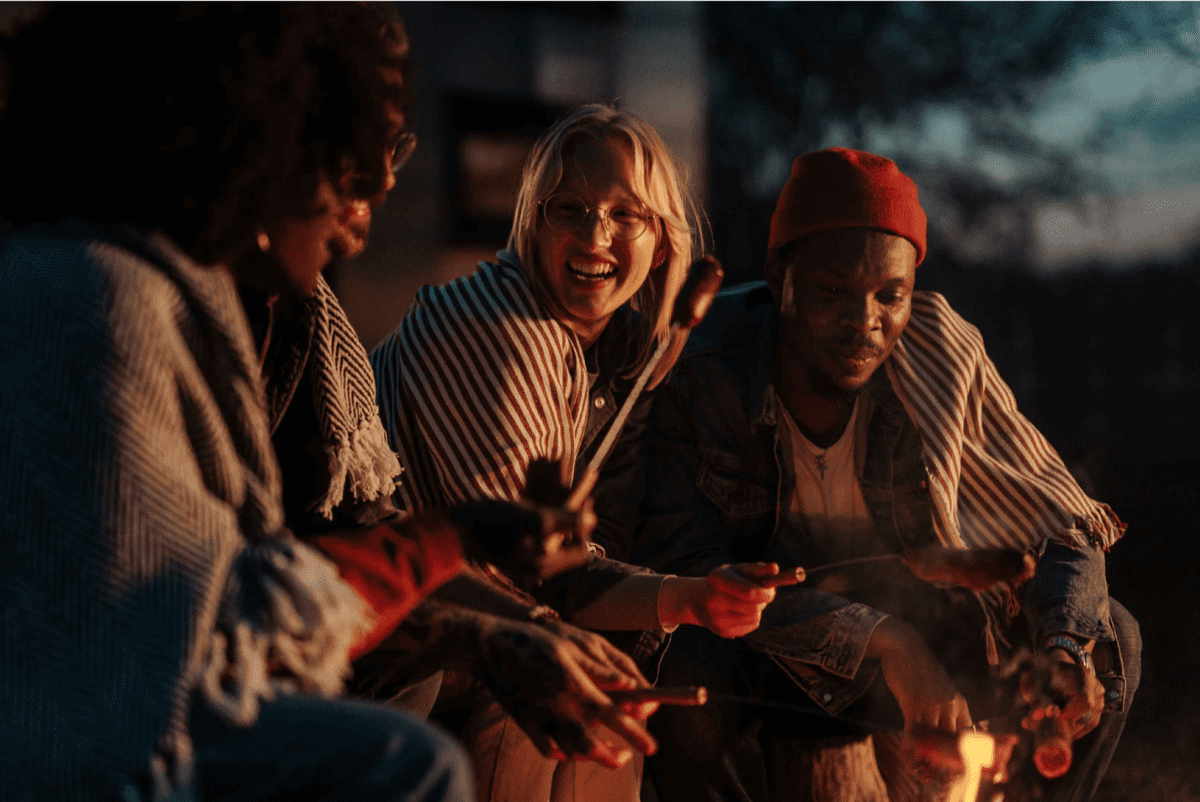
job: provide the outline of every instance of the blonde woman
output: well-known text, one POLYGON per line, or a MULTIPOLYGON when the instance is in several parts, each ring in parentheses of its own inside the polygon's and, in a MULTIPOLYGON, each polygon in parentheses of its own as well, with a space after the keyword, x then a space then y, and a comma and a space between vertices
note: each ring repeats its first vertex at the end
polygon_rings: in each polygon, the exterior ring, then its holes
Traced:
MULTIPOLYGON (((697 215, 683 188, 678 168, 658 133, 637 116, 602 105, 588 105, 569 113, 538 140, 526 165, 508 248, 468 277, 421 291, 403 323, 373 354, 382 418, 406 468, 397 498, 410 511, 486 497, 519 499, 533 459, 546 459, 560 466, 565 483, 578 476, 605 434, 637 375, 660 340, 669 336, 670 311, 693 258, 697 215)), ((539 588, 536 601, 552 605, 565 620, 588 629, 644 631, 632 651, 635 658, 650 658, 678 624, 700 624, 728 638, 753 630, 774 592, 753 579, 776 570, 772 565, 725 566, 702 578, 665 577, 601 556, 539 588)), ((533 731, 533 744, 508 720, 494 711, 469 727, 468 740, 475 752, 480 798, 509 802, 580 798, 637 800, 641 765, 630 750, 614 747, 616 772, 588 764, 535 761, 537 754, 566 757, 561 740, 533 731)), ((619 492, 600 490, 595 500, 600 523, 594 538, 616 558, 626 557, 634 510, 625 509, 619 492)), ((606 466, 614 474, 641 460, 638 445, 651 396, 643 394, 606 466)), ((584 648, 592 654, 611 648, 598 634, 584 648)), ((596 680, 598 699, 606 702, 604 681, 596 680)))

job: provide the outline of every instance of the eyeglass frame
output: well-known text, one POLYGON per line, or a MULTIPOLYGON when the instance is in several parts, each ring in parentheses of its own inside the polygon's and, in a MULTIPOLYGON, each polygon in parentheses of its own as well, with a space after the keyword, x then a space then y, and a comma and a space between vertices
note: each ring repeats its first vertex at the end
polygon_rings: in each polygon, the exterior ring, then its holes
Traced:
MULTIPOLYGON (((389 170, 392 176, 396 175, 403 166, 408 162, 415 151, 418 141, 416 133, 404 132, 397 135, 396 139, 388 158, 389 170)), ((353 185, 366 179, 372 178, 372 172, 368 170, 360 170, 347 175, 345 179, 353 185)))
POLYGON ((389 159, 390 170, 394 176, 408 162, 415 151, 418 141, 416 133, 405 132, 398 135, 389 159))
POLYGON ((566 191, 552 193, 546 197, 538 201, 537 205, 541 212, 541 216, 552 230, 570 233, 575 233, 583 229, 591 219, 593 210, 597 214, 606 232, 614 239, 624 242, 631 242, 637 240, 648 230, 653 221, 662 219, 661 216, 650 213, 639 213, 643 220, 644 226, 637 234, 626 239, 619 236, 610 226, 610 210, 590 205, 578 196, 566 191), (547 213, 546 204, 556 196, 564 196, 575 199, 583 206, 585 213, 583 220, 576 226, 572 228, 560 228, 551 223, 547 213))

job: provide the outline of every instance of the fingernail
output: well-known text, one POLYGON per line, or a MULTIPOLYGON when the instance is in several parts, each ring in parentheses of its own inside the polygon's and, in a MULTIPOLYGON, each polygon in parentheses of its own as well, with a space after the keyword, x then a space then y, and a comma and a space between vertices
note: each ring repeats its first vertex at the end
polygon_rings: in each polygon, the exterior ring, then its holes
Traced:
POLYGON ((616 754, 616 761, 619 766, 625 766, 632 758, 632 750, 624 749, 616 754))

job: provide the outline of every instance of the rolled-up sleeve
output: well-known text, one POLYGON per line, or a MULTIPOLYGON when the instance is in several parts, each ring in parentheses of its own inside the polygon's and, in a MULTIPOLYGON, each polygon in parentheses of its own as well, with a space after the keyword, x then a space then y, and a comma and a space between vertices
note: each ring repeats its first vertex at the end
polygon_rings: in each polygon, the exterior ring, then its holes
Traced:
POLYGON ((1106 578, 1104 553, 1095 546, 1072 546, 1056 540, 1048 540, 1042 548, 1035 575, 1026 590, 1024 608, 1033 644, 1040 644, 1052 633, 1064 632, 1085 640, 1112 641, 1108 588, 1106 578))

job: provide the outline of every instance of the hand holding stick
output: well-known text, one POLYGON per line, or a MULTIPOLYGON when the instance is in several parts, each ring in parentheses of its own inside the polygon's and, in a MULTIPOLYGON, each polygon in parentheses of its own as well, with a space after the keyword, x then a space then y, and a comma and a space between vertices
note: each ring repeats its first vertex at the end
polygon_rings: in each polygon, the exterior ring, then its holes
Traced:
POLYGON ((775 588, 793 585, 801 583, 805 581, 807 577, 806 570, 802 567, 797 566, 792 568, 780 569, 778 574, 769 576, 763 576, 756 579, 760 587, 767 588, 775 588))
POLYGON ((741 563, 718 566, 703 577, 667 577, 662 584, 659 596, 659 616, 663 626, 691 625, 704 627, 722 638, 741 638, 758 628, 765 608, 776 598, 776 588, 797 583, 803 579, 802 569, 790 569, 782 573, 776 563, 741 563))
POLYGON ((1103 709, 1103 689, 1090 666, 1083 666, 1053 651, 1036 655, 1029 668, 1020 675, 1019 693, 1030 709, 1020 725, 1034 735, 1034 764, 1042 776, 1053 779, 1065 774, 1071 766, 1074 741, 1091 731, 1098 725, 1103 709))

